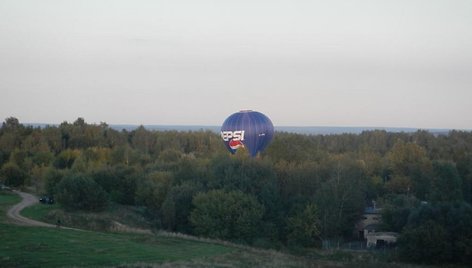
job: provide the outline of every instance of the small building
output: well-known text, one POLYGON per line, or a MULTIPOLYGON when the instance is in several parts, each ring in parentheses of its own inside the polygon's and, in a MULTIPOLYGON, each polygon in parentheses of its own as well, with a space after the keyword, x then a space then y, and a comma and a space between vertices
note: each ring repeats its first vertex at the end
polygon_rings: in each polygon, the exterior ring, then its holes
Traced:
POLYGON ((375 232, 379 230, 380 225, 381 221, 381 209, 374 206, 375 207, 369 207, 365 208, 364 213, 361 219, 356 223, 355 228, 356 233, 355 235, 359 239, 367 239, 366 236, 369 233, 375 232))
POLYGON ((362 237, 363 239, 367 239, 367 236, 370 234, 375 233, 381 230, 381 224, 379 223, 373 223, 368 225, 363 228, 363 232, 362 237))
POLYGON ((382 218, 381 213, 382 209, 376 207, 375 201, 373 201, 373 206, 365 208, 364 213, 362 217, 356 224, 355 228, 357 235, 358 239, 366 241, 366 248, 383 248, 390 247, 394 246, 398 238, 399 234, 394 232, 382 232, 382 218))
POLYGON ((394 232, 375 232, 373 233, 368 233, 366 237, 367 241, 367 248, 383 248, 390 247, 394 246, 397 241, 399 234, 394 232))

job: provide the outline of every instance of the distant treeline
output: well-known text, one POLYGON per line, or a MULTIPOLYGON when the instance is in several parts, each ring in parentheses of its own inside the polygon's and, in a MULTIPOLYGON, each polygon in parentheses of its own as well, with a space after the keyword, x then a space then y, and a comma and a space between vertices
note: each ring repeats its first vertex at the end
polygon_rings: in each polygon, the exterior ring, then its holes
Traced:
MULTIPOLYGON (((400 132, 411 133, 422 129, 413 128, 383 127, 358 127, 314 126, 274 126, 276 132, 286 132, 299 134, 314 135, 352 134, 359 134, 365 131, 383 130, 389 132, 393 132, 397 133, 400 132)), ((115 130, 122 131, 120 130, 132 131, 142 126, 150 131, 212 131, 216 133, 220 132, 221 126, 209 125, 142 125, 120 124, 110 124, 109 127, 115 130)), ((57 127, 59 125, 50 124, 26 123, 23 125, 35 128, 57 127)), ((423 129, 435 135, 446 135, 451 129, 423 129)))
POLYGON ((443 135, 434 135, 426 131, 410 133, 392 133, 384 131, 365 131, 359 134, 323 135, 305 135, 282 132, 277 132, 271 145, 257 158, 250 158, 241 150, 235 156, 227 153, 219 135, 211 131, 150 131, 141 126, 134 130, 116 130, 105 124, 87 124, 81 117, 72 123, 65 122, 59 125, 41 128, 21 125, 16 118, 7 118, 0 129, 0 181, 9 186, 35 186, 38 192, 53 195, 66 210, 104 210, 111 202, 143 207, 147 216, 159 228, 196 235, 229 240, 264 247, 307 247, 320 246, 323 240, 352 240, 355 223, 362 217, 364 209, 375 200, 378 207, 383 207, 383 230, 400 232, 398 256, 407 261, 434 263, 472 263, 472 132, 452 131, 443 135))

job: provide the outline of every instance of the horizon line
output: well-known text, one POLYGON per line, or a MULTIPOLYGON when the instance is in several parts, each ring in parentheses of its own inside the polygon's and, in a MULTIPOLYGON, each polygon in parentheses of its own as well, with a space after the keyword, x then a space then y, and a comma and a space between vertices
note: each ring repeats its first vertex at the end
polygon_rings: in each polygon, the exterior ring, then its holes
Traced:
MULTIPOLYGON (((323 133, 321 134, 330 133, 338 134, 345 133, 360 133, 364 131, 383 130, 389 132, 414 132, 424 130, 434 132, 447 132, 455 130, 460 131, 472 131, 472 129, 460 128, 429 128, 407 127, 391 127, 369 126, 328 126, 316 125, 308 126, 286 125, 274 125, 274 128, 278 131, 300 133, 304 134, 311 133, 323 133), (344 131, 346 130, 352 130, 350 131, 344 131)), ((216 130, 220 128, 220 125, 210 125, 188 124, 109 124, 105 122, 99 123, 86 123, 92 125, 99 125, 103 123, 116 130, 123 130, 121 129, 131 130, 142 126, 151 130, 176 130, 180 131, 199 130, 216 130)), ((56 124, 46 123, 20 123, 24 125, 36 127, 57 126, 63 123, 56 124)), ((63 121, 68 123, 67 121, 63 121)))

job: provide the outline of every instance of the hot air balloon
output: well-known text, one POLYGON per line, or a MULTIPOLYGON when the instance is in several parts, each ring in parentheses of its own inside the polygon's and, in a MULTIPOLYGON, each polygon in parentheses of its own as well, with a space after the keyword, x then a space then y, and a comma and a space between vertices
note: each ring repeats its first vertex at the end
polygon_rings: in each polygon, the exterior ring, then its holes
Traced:
POLYGON ((224 122, 221 128, 221 136, 227 149, 233 154, 240 148, 245 147, 253 158, 257 155, 257 154, 265 149, 272 139, 274 134, 274 128, 270 119, 260 112, 249 110, 243 110, 229 116, 224 122))

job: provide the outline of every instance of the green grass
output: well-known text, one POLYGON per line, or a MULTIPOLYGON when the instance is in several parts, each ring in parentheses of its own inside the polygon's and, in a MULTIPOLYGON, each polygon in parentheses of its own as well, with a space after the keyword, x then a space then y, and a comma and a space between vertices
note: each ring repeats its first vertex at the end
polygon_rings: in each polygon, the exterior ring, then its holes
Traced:
MULTIPOLYGON (((230 253, 238 249, 217 244, 156 235, 148 235, 116 233, 106 233, 35 227, 27 227, 5 224, 6 212, 10 206, 20 201, 19 197, 13 193, 0 192, 0 216, 3 223, 0 223, 0 267, 52 267, 75 266, 112 266, 139 263, 157 263, 181 261, 188 261, 230 253)), ((52 207, 44 206, 37 206, 30 213, 40 215, 52 207)))
POLYGON ((2 242, 0 246, 0 264, 9 267, 59 267, 72 265, 77 266, 105 266, 138 263, 157 263, 187 260, 229 253, 236 249, 220 245, 153 235, 122 234, 112 233, 104 233, 37 227, 24 227, 0 224, 0 235, 2 242))
POLYGON ((61 208, 60 207, 60 206, 56 204, 53 205, 37 204, 26 208, 21 211, 21 215, 26 217, 40 221, 41 221, 45 220, 48 213, 53 210, 61 208))
POLYGON ((58 219, 61 219, 62 225, 64 226, 97 231, 109 231, 115 221, 134 228, 145 229, 151 229, 151 225, 136 208, 130 206, 126 206, 115 204, 109 207, 107 210, 99 212, 74 211, 70 212, 63 210, 60 205, 56 204, 52 205, 38 204, 23 209, 21 214, 26 217, 51 224, 55 224, 58 219))
MULTIPOLYGON (((164 234, 155 234, 149 235, 141 234, 82 231, 37 227, 26 227, 7 224, 4 217, 8 208, 21 200, 17 195, 5 192, 0 192, 0 236, 0 267, 100 267, 104 266, 113 267, 245 267, 381 267, 387 268, 414 267, 419 266, 383 262, 364 254, 355 253, 344 253, 341 261, 335 258, 336 252, 326 252, 318 251, 302 256, 297 256, 269 250, 261 250, 224 243, 202 240, 182 235, 164 234), (351 255, 350 258, 344 258, 346 254, 351 255)), ((52 211, 60 210, 57 206, 37 205, 26 209, 22 214, 26 216, 41 220, 52 211)))
POLYGON ((21 198, 16 194, 6 191, 1 191, 0 189, 0 222, 5 222, 6 218, 6 215, 8 208, 15 204, 20 202, 21 198))

